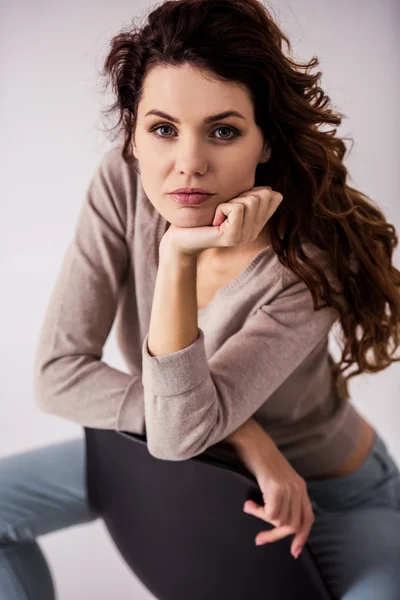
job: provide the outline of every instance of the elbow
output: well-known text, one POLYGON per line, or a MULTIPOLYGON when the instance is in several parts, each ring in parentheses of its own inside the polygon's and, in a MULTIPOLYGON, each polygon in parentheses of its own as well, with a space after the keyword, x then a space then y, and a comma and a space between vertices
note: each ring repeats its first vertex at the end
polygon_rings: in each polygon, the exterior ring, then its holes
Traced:
MULTIPOLYGON (((200 421, 190 427, 182 427, 176 426, 176 421, 180 422, 184 419, 174 419, 174 427, 159 426, 161 419, 153 420, 146 414, 146 427, 147 445, 149 453, 154 457, 162 460, 179 461, 189 460, 203 453, 212 445, 218 442, 223 428, 219 413, 219 412, 200 421)), ((165 423, 165 417, 162 421, 165 423)))
POLYGON ((54 407, 50 397, 45 393, 42 386, 35 385, 34 394, 34 402, 37 408, 43 412, 47 413, 51 413, 54 407))
POLYGON ((48 380, 46 376, 46 372, 41 368, 37 368, 35 372, 34 379, 33 387, 34 391, 34 403, 41 411, 46 413, 50 413, 54 412, 54 406, 55 404, 53 396, 49 392, 49 384, 48 380))
POLYGON ((190 435, 186 435, 184 440, 180 443, 175 440, 173 444, 171 441, 161 440, 159 435, 157 438, 147 435, 147 445, 149 453, 155 458, 162 460, 177 461, 182 461, 191 459, 203 453, 210 445, 205 439, 198 439, 190 435))
POLYGON ((172 439, 170 435, 169 437, 166 431, 163 436, 160 431, 152 433, 146 424, 147 446, 149 454, 155 458, 162 460, 175 461, 181 461, 190 459, 193 455, 184 445, 179 443, 176 438, 172 439))
POLYGON ((170 445, 165 445, 150 442, 148 438, 147 442, 147 446, 149 454, 155 458, 162 460, 175 461, 186 460, 191 457, 184 456, 179 452, 177 452, 175 448, 171 448, 170 445))

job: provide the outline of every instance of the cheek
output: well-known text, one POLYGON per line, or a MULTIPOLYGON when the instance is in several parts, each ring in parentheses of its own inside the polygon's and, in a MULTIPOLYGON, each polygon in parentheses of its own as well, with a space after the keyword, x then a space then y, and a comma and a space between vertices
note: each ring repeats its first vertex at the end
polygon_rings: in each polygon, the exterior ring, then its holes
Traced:
POLYGON ((140 175, 141 182, 146 193, 147 194, 151 194, 155 198, 159 198, 169 190, 166 187, 166 180, 160 171, 154 163, 154 161, 150 161, 147 165, 146 161, 141 161, 139 165, 140 175))
POLYGON ((229 181, 229 187, 231 188, 240 186, 241 182, 251 182, 255 175, 255 172, 258 165, 258 160, 259 156, 251 152, 241 151, 239 155, 233 159, 229 161, 229 164, 225 164, 226 180, 229 181))
POLYGON ((227 201, 241 194, 246 192, 254 187, 255 181, 255 169, 250 169, 246 170, 240 169, 240 173, 238 169, 230 178, 230 182, 229 189, 227 192, 227 201))

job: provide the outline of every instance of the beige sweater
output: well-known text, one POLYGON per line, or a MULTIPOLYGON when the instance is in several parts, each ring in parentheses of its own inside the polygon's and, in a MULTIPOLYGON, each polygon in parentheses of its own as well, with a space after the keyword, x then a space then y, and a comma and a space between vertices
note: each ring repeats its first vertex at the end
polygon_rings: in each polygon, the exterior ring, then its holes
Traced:
POLYGON ((104 154, 89 183, 71 243, 66 253, 43 321, 36 352, 34 384, 36 402, 42 410, 88 427, 120 430, 146 435, 150 453, 161 459, 184 460, 204 452, 208 447, 221 441, 252 416, 260 423, 301 476, 309 478, 333 469, 350 455, 361 433, 361 417, 349 400, 341 400, 333 384, 331 355, 328 350, 328 333, 340 314, 330 306, 314 312, 311 292, 293 272, 282 265, 271 247, 262 250, 235 280, 221 288, 209 304, 198 312, 199 337, 191 346, 167 355, 153 357, 148 353, 147 340, 159 256, 158 247, 168 223, 155 209, 146 196, 139 175, 121 158, 121 146, 104 154), (117 338, 128 372, 117 370, 102 361, 103 348, 115 319, 117 338))

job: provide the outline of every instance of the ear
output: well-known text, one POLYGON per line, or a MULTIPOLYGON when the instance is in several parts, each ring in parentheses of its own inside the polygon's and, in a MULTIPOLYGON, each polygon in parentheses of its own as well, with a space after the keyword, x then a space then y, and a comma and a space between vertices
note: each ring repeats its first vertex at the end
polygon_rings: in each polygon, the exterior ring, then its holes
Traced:
POLYGON ((132 152, 134 156, 138 161, 138 154, 137 147, 135 141, 136 126, 133 119, 133 115, 131 114, 130 116, 132 120, 131 142, 131 144, 132 152))
POLYGON ((138 159, 137 153, 137 149, 135 143, 134 138, 132 135, 131 141, 131 145, 133 154, 136 159, 138 159))
POLYGON ((269 161, 271 157, 272 151, 271 147, 267 144, 265 144, 261 155, 260 160, 260 161, 258 162, 265 163, 269 161))

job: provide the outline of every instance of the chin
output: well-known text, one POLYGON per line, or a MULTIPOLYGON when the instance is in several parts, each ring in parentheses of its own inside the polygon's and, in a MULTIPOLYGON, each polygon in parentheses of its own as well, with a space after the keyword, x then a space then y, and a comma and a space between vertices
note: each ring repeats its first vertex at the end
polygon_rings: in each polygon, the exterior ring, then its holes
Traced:
POLYGON ((211 226, 215 210, 211 211, 209 215, 204 212, 199 210, 199 207, 180 207, 175 213, 166 219, 173 225, 179 227, 192 227, 211 226))

